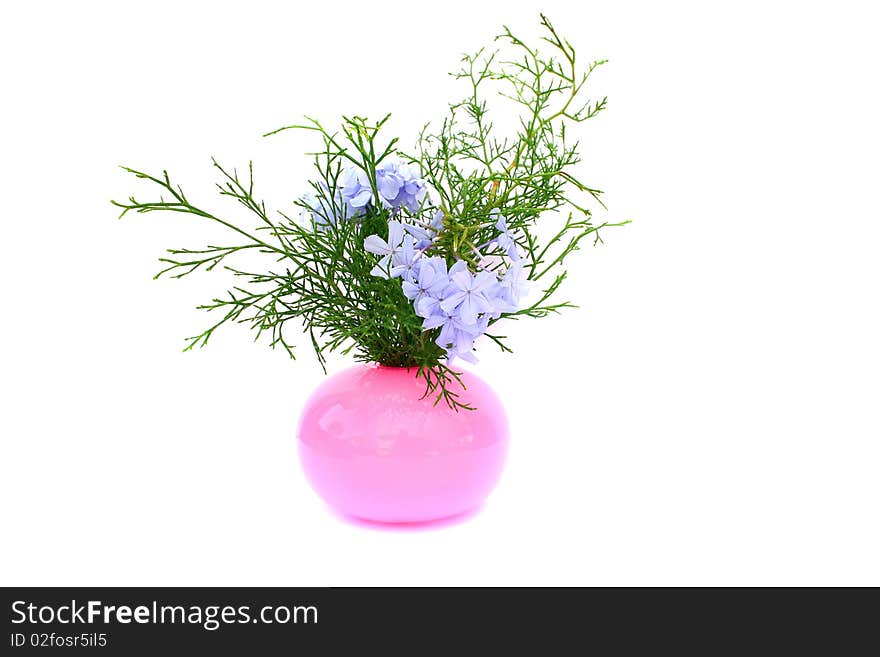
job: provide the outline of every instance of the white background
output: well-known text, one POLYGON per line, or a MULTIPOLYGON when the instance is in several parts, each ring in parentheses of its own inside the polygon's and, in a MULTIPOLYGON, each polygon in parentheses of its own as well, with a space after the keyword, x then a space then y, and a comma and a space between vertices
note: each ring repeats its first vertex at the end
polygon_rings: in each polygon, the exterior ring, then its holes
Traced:
POLYGON ((0 104, 2 411, 0 583, 8 585, 517 585, 880 585, 878 499, 880 367, 877 40, 867 3, 594 3, 564 1, 515 6, 512 2, 372 3, 16 3, 5 8, 0 33, 3 100, 0 104), (210 155, 233 166, 255 161, 258 190, 274 208, 284 208, 304 190, 311 141, 291 133, 264 140, 260 134, 309 114, 333 123, 341 113, 394 114, 391 128, 409 146, 422 122, 439 116, 458 93, 447 75, 462 54, 488 42, 503 23, 534 37, 542 8, 585 57, 611 59, 595 76, 594 93, 610 95, 609 110, 583 128, 583 178, 607 191, 605 220, 634 219, 633 225, 605 233, 605 245, 576 253, 567 294, 581 307, 562 316, 513 326, 514 357, 484 351, 478 371, 506 401, 513 429, 511 456, 503 480, 483 511, 463 523, 420 531, 383 531, 342 522, 310 492, 296 461, 294 431, 299 408, 323 376, 304 343, 296 362, 253 342, 244 328, 225 331, 198 353, 181 354, 182 341, 210 319, 193 308, 224 288, 225 278, 206 275, 182 281, 150 280, 163 247, 204 245, 214 234, 192 217, 149 215, 119 221, 108 200, 147 192, 115 165, 171 170, 194 198, 215 207, 210 155))

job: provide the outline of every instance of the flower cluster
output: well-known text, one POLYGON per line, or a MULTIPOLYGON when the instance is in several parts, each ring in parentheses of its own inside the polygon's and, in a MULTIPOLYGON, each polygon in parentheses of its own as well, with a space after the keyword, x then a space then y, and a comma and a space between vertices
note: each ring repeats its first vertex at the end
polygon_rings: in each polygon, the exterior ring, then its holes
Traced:
POLYGON ((380 257, 371 274, 375 276, 401 280, 403 293, 412 303, 425 331, 440 329, 435 342, 445 350, 448 363, 457 358, 476 363, 473 351, 475 340, 486 332, 490 322, 505 313, 516 312, 525 290, 525 278, 515 240, 507 226, 505 217, 496 209, 490 213, 498 232, 495 238, 477 250, 480 266, 474 273, 465 260, 458 260, 449 267, 443 257, 426 253, 436 242, 443 229, 443 211, 437 210, 430 221, 424 223, 417 219, 427 197, 426 185, 416 167, 391 159, 375 167, 377 195, 364 169, 352 167, 343 170, 336 190, 332 194, 326 183, 318 183, 314 192, 303 197, 304 215, 319 230, 340 220, 364 216, 380 206, 391 211, 396 218, 389 221, 387 240, 372 234, 363 241, 365 250, 380 257), (406 221, 401 220, 400 208, 408 210, 406 221), (484 249, 498 255, 481 256, 484 249))
MULTIPOLYGON (((526 289, 525 276, 513 238, 507 228, 505 219, 499 213, 496 224, 498 236, 486 246, 504 252, 503 256, 482 257, 478 271, 472 272, 466 260, 458 260, 449 268, 445 258, 426 254, 441 228, 436 214, 431 226, 425 228, 402 223, 396 220, 388 221, 388 240, 373 234, 364 240, 365 250, 381 257, 371 274, 384 278, 401 278, 403 293, 412 302, 416 313, 424 320, 422 326, 424 330, 440 329, 435 342, 445 350, 449 364, 457 358, 476 363, 473 351, 475 340, 486 332, 490 322, 505 313, 515 312, 526 289)), ((443 213, 438 213, 441 223, 443 213)))
POLYGON ((308 193, 302 198, 304 219, 311 219, 318 228, 335 223, 340 214, 345 218, 353 218, 361 216, 377 205, 395 211, 403 207, 413 214, 418 212, 427 194, 426 184, 419 174, 418 167, 394 159, 379 163, 375 169, 377 195, 373 193, 373 187, 367 172, 362 168, 350 166, 343 170, 335 194, 331 195, 326 183, 320 182, 313 192, 308 193))
POLYGON ((397 160, 390 160, 380 163, 376 168, 376 182, 379 195, 379 199, 383 206, 394 209, 404 207, 412 213, 416 213, 426 195, 426 183, 421 177, 418 169, 415 165, 403 163, 397 160))

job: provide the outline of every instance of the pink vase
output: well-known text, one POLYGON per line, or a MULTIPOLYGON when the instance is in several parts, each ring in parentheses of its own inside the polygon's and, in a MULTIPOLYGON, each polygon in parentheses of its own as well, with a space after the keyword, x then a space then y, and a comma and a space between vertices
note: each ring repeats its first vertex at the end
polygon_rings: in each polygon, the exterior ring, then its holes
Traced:
POLYGON ((435 405, 434 394, 424 398, 425 381, 412 369, 360 364, 327 378, 307 400, 299 422, 298 439, 300 459, 309 483, 327 503, 345 515, 377 522, 396 523, 422 522, 449 517, 478 507, 497 483, 503 467, 508 445, 508 420, 499 399, 487 384, 469 371, 461 376, 467 389, 455 389, 476 411, 452 410, 442 401, 435 405))

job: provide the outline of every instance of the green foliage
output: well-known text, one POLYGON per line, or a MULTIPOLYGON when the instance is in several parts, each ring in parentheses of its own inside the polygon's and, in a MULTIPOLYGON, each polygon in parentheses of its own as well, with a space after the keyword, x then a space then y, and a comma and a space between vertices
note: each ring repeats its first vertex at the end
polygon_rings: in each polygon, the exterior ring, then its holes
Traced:
MULTIPOLYGON (((376 166, 394 154, 418 164, 432 189, 432 201, 406 220, 426 225, 439 207, 443 214, 443 229, 430 254, 443 256, 450 264, 461 258, 474 264, 484 253, 477 248, 494 238, 493 209, 502 212, 523 253, 528 279, 544 287, 536 303, 500 318, 541 317, 572 305, 554 298, 567 275, 562 263, 590 234, 598 241, 598 230, 609 224, 594 225, 581 197, 600 202, 600 192, 579 181, 570 171, 580 161, 577 142, 569 141, 567 126, 588 120, 604 110, 606 101, 581 99, 587 79, 604 61, 591 62, 581 70, 573 47, 541 16, 550 55, 545 56, 506 29, 496 40, 500 48, 463 57, 461 69, 453 75, 469 89, 464 99, 450 106, 448 115, 435 130, 428 124, 420 135, 415 153, 401 153, 394 138, 381 146, 381 132, 389 117, 375 123, 361 117, 344 117, 340 132, 329 132, 315 119, 276 130, 298 129, 317 133, 323 146, 314 156, 317 176, 312 185, 321 202, 342 218, 346 212, 337 198, 343 166, 356 167, 365 172, 377 198, 376 166), (514 136, 496 136, 487 97, 518 109, 519 127, 514 136), (542 242, 538 223, 542 216, 560 211, 568 215, 563 224, 542 242)), ((200 333, 187 339, 186 349, 206 345, 216 329, 230 321, 246 324, 294 357, 294 347, 284 330, 294 318, 301 323, 323 367, 327 353, 338 351, 361 361, 416 368, 426 384, 426 392, 456 408, 469 408, 450 385, 459 375, 443 362, 444 352, 434 341, 438 330, 426 331, 397 280, 388 280, 369 275, 377 258, 363 249, 364 237, 387 232, 388 210, 378 207, 357 220, 338 221, 322 230, 280 212, 270 213, 254 193, 252 165, 245 178, 213 162, 219 174, 218 192, 249 210, 254 224, 247 228, 192 204, 165 171, 158 177, 126 167, 127 171, 159 188, 159 200, 114 202, 125 213, 163 211, 185 213, 221 224, 237 239, 235 245, 169 250, 158 274, 177 278, 222 266, 241 282, 200 308, 216 315, 218 320, 200 333), (265 270, 247 271, 229 263, 245 252, 257 252, 268 258, 265 270)), ((486 334, 500 348, 509 351, 501 336, 486 334)), ((309 209, 304 200, 294 204, 309 209)))
POLYGON ((600 228, 627 223, 593 225, 591 211, 578 199, 583 195, 601 204, 601 191, 584 184, 570 172, 580 161, 577 142, 570 141, 567 126, 590 120, 606 108, 607 97, 594 101, 581 97, 589 77, 605 60, 591 61, 583 70, 578 64, 575 49, 559 35, 547 18, 540 16, 545 35, 540 39, 551 47, 547 56, 514 35, 507 27, 496 39, 501 48, 462 57, 462 66, 453 76, 467 84, 469 95, 450 107, 449 115, 435 132, 426 126, 419 141, 418 161, 438 194, 450 229, 446 242, 447 251, 460 258, 471 258, 477 246, 491 239, 494 222, 490 218, 493 208, 501 211, 525 256, 529 281, 543 281, 549 273, 552 278, 537 303, 504 317, 526 316, 541 317, 572 305, 568 301, 550 302, 567 275, 561 267, 567 255, 578 249, 583 239, 591 235, 598 242, 600 228), (496 113, 516 111, 519 127, 514 137, 496 137, 487 95, 507 101, 496 113), (556 211, 568 211, 564 224, 542 243, 537 220, 556 211))

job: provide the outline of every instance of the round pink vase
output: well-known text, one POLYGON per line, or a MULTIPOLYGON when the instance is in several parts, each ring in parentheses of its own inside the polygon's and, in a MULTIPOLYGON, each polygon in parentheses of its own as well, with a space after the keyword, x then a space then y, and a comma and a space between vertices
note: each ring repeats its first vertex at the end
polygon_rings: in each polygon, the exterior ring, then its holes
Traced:
POLYGON ((461 375, 467 389, 455 389, 476 411, 452 410, 442 401, 435 405, 435 395, 424 397, 425 380, 416 376, 416 370, 372 365, 358 365, 327 378, 307 400, 299 422, 298 437, 300 459, 311 486, 330 505, 343 514, 372 521, 392 523, 424 522, 456 515, 478 507, 498 482, 506 456, 509 435, 506 415, 498 397, 486 383, 468 371, 461 375))

